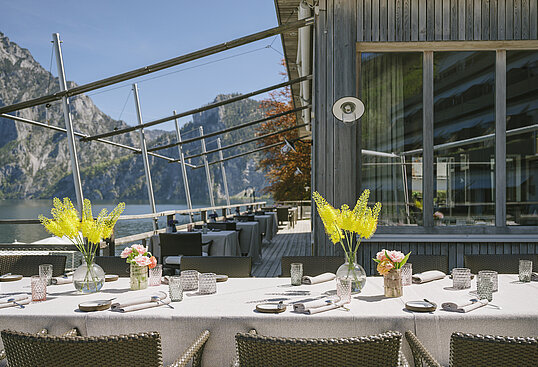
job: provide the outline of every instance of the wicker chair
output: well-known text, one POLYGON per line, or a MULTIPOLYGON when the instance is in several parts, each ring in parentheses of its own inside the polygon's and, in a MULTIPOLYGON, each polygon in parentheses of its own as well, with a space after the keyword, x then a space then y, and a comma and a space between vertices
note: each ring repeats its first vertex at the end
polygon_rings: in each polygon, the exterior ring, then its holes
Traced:
MULTIPOLYGON (((450 357, 449 362, 451 367, 463 367, 467 366, 482 367, 538 366, 538 338, 534 337, 511 337, 470 334, 456 332, 451 335, 450 348, 450 357)), ((425 348, 420 341, 411 331, 406 331, 405 336, 411 348, 414 360, 416 366, 439 367, 441 366, 425 348)))
POLYGON ((160 261, 165 268, 170 268, 179 269, 179 265, 171 264, 166 264, 165 258, 169 256, 177 256, 181 255, 186 256, 202 256, 202 234, 198 232, 179 232, 177 233, 163 233, 159 234, 161 258, 160 261))
MULTIPOLYGON (((92 337, 72 336, 39 336, 7 330, 0 332, 5 346, 10 367, 31 367, 35 366, 50 367, 74 366, 81 367, 99 366, 108 367, 162 367, 161 340, 159 333, 153 332, 125 335, 92 337), (132 351, 142 351, 134 356, 132 351)), ((203 349, 210 333, 205 330, 171 367, 185 366, 193 359, 193 366, 200 366, 203 349)))
POLYGON ((53 264, 53 276, 62 276, 65 272, 66 256, 56 255, 2 255, 0 258, 0 274, 10 273, 22 275, 26 277, 39 274, 39 265, 44 264, 53 264))
POLYGON ((316 339, 279 338, 256 335, 255 330, 248 333, 237 333, 236 338, 237 358, 234 362, 236 366, 247 367, 256 367, 260 366, 269 367, 275 366, 314 367, 359 366, 380 367, 397 366, 408 363, 400 352, 402 335, 397 332, 388 332, 371 336, 344 338, 316 339))
POLYGON ((413 273, 420 273, 431 270, 439 270, 447 274, 449 271, 448 256, 444 255, 417 255, 411 254, 408 261, 412 264, 412 269, 413 273))
MULTIPOLYGON (((61 335, 64 336, 75 336, 79 335, 78 330, 79 329, 73 328, 61 335)), ((46 329, 42 329, 35 334, 37 335, 46 335, 48 334, 48 330, 46 329)), ((6 358, 6 354, 5 350, 0 350, 0 360, 2 360, 6 358)))
POLYGON ((538 255, 526 254, 483 254, 481 255, 464 255, 464 266, 470 269, 472 273, 476 273, 481 270, 493 270, 499 273, 510 274, 519 274, 519 260, 524 259, 533 261, 533 267, 534 271, 538 271, 538 255))
POLYGON ((120 257, 114 256, 95 256, 95 263, 103 268, 106 274, 115 274, 121 277, 130 277, 130 264, 126 262, 126 259, 120 257))
POLYGON ((245 215, 234 215, 234 220, 236 220, 240 222, 251 222, 255 221, 255 217, 254 214, 247 214, 245 215))
POLYGON ((236 222, 208 222, 207 225, 208 229, 214 229, 230 231, 237 231, 237 229, 236 222))
POLYGON ((303 275, 316 276, 323 273, 328 272, 336 273, 337 269, 345 262, 343 256, 283 256, 281 259, 281 277, 290 277, 290 263, 303 263, 303 275))
POLYGON ((218 274, 224 274, 230 277, 251 277, 251 270, 252 262, 251 257, 231 256, 183 256, 181 262, 181 270, 196 270, 202 273, 206 272, 210 272, 218 274))

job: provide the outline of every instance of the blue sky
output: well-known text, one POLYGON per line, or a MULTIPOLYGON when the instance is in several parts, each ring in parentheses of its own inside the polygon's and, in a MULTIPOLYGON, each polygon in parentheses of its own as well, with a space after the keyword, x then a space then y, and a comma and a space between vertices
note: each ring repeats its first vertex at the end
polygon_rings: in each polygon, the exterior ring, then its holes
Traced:
MULTIPOLYGON (((1 5, 2 15, 0 31, 22 47, 29 49, 36 60, 49 70, 50 66, 52 33, 60 33, 67 79, 83 84, 227 41, 275 26, 277 22, 273 0, 185 1, 94 0, 89 1, 28 0, 3 1, 1 5)), ((273 37, 136 79, 138 83, 143 119, 147 121, 170 115, 173 109, 181 112, 207 104, 218 94, 237 92, 244 93, 282 82, 280 61, 283 57, 280 37, 273 37)), ((129 124, 137 124, 131 87, 132 81, 122 83, 123 87, 110 87, 88 93, 99 108, 116 120, 120 117, 129 124)), ((160 125, 156 128, 170 130, 174 127, 173 122, 160 125)), ((52 73, 57 76, 56 66, 53 60, 52 73)), ((182 123, 189 121, 191 117, 182 119, 182 123)))

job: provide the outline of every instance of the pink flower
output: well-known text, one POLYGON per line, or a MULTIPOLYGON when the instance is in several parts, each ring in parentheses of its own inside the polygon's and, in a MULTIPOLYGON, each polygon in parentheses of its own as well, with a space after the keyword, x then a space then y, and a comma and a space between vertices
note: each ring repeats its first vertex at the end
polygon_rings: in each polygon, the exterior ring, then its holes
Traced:
POLYGON ((393 264, 388 260, 383 260, 385 261, 381 261, 377 266, 377 269, 380 275, 385 275, 391 270, 394 268, 393 264))
POLYGON ((149 258, 150 260, 149 268, 152 269, 157 265, 157 259, 153 256, 152 256, 149 258))
POLYGON ((387 250, 383 249, 379 252, 378 252, 376 256, 377 260, 382 261, 387 260, 386 256, 385 255, 385 251, 387 250))
POLYGON ((388 251, 388 254, 390 258, 391 261, 392 259, 392 262, 397 263, 401 262, 404 258, 405 256, 402 252, 398 251, 388 251))
POLYGON ((139 255, 144 255, 147 251, 146 247, 143 247, 145 246, 138 244, 136 244, 131 246, 132 248, 133 249, 137 251, 139 255))
POLYGON ((125 258, 130 257, 128 256, 132 253, 132 249, 130 247, 125 247, 120 256, 122 257, 120 258, 125 258))
POLYGON ((141 255, 137 255, 133 260, 140 266, 146 266, 151 264, 151 261, 149 257, 141 255))

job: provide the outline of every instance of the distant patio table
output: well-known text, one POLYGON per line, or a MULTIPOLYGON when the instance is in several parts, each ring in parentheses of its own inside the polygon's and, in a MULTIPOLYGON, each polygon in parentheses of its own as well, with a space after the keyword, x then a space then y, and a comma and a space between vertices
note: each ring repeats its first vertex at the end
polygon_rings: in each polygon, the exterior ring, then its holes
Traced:
MULTIPOLYGON (((207 234, 202 234, 202 241, 205 242, 213 241, 213 242, 209 250, 209 256, 241 256, 241 250, 239 244, 238 231, 208 231, 207 234)), ((156 257, 160 258, 160 243, 159 236, 157 235, 152 236, 153 253, 156 257)))
POLYGON ((242 254, 245 253, 252 257, 253 263, 259 263, 261 259, 261 237, 259 229, 260 226, 258 222, 237 222, 236 226, 241 229, 239 236, 239 242, 242 254))
POLYGON ((277 216, 275 212, 271 212, 264 215, 255 215, 255 220, 260 223, 260 229, 264 235, 264 240, 270 242, 277 233, 278 229, 278 220, 277 216))
MULTIPOLYGON (((235 355, 234 334, 255 328, 261 335, 296 337, 344 337, 369 335, 391 330, 403 332, 413 330, 441 364, 448 364, 450 334, 454 331, 512 336, 536 336, 538 329, 538 283, 518 283, 516 275, 500 275, 499 280, 499 292, 494 293, 492 304, 501 308, 486 306, 466 314, 447 312, 439 309, 432 313, 414 313, 404 310, 404 301, 427 299, 440 305, 442 302, 473 298, 468 290, 452 291, 450 279, 405 287, 403 298, 383 298, 383 281, 381 277, 369 278, 362 293, 353 297, 348 311, 337 309, 313 315, 295 314, 290 307, 282 314, 264 314, 253 311, 258 302, 291 302, 319 297, 336 287, 334 281, 315 285, 290 286, 290 278, 231 278, 226 282, 217 284, 217 293, 213 295, 198 295, 194 292, 186 292, 183 301, 171 304, 176 308, 160 307, 123 314, 110 311, 87 313, 76 311, 80 302, 117 297, 117 300, 153 293, 158 290, 167 291, 167 286, 158 286, 139 291, 129 291, 129 278, 122 278, 115 282, 106 283, 101 293, 89 295, 76 295, 71 284, 50 286, 47 301, 29 304, 23 309, 13 307, 0 309, 0 325, 5 329, 33 332, 46 327, 51 334, 60 334, 76 326, 83 335, 109 335, 153 331, 161 333, 164 364, 171 363, 203 329, 212 331, 204 351, 203 364, 209 366, 228 366, 235 355)), ((18 282, 2 283, 0 291, 3 295, 30 291, 28 277, 18 282)), ((404 354, 411 361, 410 349, 404 341, 404 354)), ((477 289, 474 279, 472 289, 477 289)))

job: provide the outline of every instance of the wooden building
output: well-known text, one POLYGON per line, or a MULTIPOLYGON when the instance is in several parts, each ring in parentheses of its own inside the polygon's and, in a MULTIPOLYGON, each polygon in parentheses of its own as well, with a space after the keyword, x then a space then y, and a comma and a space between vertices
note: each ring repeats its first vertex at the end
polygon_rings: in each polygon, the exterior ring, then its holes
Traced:
MULTIPOLYGON (((280 25, 309 15, 315 18, 314 26, 282 34, 282 40, 290 79, 312 73, 313 81, 292 87, 295 106, 311 104, 312 108, 298 116, 300 122, 310 122, 313 142, 312 163, 312 190, 317 190, 334 205, 353 204, 365 187, 371 190, 371 202, 382 201, 383 209, 377 234, 360 248, 359 261, 370 273, 371 259, 380 248, 400 249, 418 254, 449 254, 450 266, 462 266, 464 253, 538 253, 538 0, 274 0, 280 25), (356 123, 344 123, 333 115, 332 108, 336 100, 348 96, 358 97, 365 105, 365 114, 356 123)), ((313 211, 313 250, 318 255, 338 253, 339 249, 330 243, 319 219, 313 211)))

